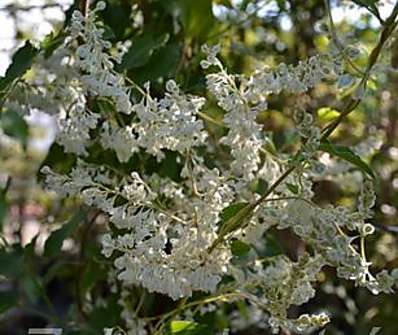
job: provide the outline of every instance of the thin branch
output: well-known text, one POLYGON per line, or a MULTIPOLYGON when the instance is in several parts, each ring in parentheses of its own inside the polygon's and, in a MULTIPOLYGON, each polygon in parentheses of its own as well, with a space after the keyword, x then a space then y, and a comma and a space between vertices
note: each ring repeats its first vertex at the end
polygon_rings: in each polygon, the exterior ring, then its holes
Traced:
POLYGON ((79 9, 83 15, 83 16, 87 17, 89 10, 90 4, 90 0, 80 0, 79 5, 79 9))

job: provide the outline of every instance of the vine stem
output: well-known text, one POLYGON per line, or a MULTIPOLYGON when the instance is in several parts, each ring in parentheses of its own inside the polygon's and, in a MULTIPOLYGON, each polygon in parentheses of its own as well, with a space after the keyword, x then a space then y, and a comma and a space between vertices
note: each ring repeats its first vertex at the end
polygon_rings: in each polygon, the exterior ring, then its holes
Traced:
POLYGON ((89 12, 90 0, 80 0, 79 3, 79 9, 81 13, 82 13, 84 17, 87 17, 89 12))

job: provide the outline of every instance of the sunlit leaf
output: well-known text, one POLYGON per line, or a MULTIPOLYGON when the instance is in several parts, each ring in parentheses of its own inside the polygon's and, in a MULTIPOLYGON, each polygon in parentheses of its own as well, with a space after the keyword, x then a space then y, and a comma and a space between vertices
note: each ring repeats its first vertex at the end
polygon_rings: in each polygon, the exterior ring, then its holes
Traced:
POLYGON ((177 0, 182 12, 181 19, 187 35, 191 37, 201 38, 205 37, 208 33, 213 27, 215 21, 212 10, 212 0, 190 1, 192 0, 177 0))
POLYGON ((334 144, 328 141, 323 141, 320 145, 319 149, 322 151, 327 152, 344 160, 352 164, 373 178, 375 178, 375 174, 369 165, 365 162, 355 153, 348 147, 334 144))
POLYGON ((333 120, 341 114, 336 110, 329 107, 323 107, 317 110, 318 117, 321 122, 325 122, 333 120))
POLYGON ((200 335, 203 328, 204 327, 195 322, 182 320, 173 320, 170 324, 170 330, 169 334, 172 335, 200 335))

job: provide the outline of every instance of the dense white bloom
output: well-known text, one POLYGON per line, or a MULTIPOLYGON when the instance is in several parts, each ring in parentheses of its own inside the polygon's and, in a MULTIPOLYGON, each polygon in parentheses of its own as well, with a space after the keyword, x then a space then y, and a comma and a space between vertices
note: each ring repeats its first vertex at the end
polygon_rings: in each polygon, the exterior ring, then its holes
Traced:
MULTIPOLYGON (((356 211, 340 206, 318 206, 313 203, 313 179, 328 174, 326 158, 317 161, 321 132, 313 115, 307 112, 305 98, 299 99, 291 115, 302 144, 297 154, 280 154, 266 150, 271 138, 257 121, 258 112, 267 110, 268 95, 283 92, 301 94, 325 80, 336 80, 342 73, 343 65, 338 57, 333 55, 317 55, 294 66, 280 64, 274 69, 264 69, 247 76, 229 74, 217 57, 220 47, 203 47, 208 57, 201 62, 203 68, 215 67, 217 71, 206 76, 207 88, 224 112, 223 124, 227 129, 219 142, 226 147, 226 158, 208 161, 209 154, 217 155, 218 148, 208 141, 209 135, 202 121, 205 98, 183 93, 175 81, 166 81, 164 97, 152 97, 147 83, 143 89, 134 86, 142 95, 141 101, 130 102, 130 87, 126 85, 124 76, 114 70, 114 64, 120 62, 129 45, 120 43, 115 48, 103 38, 104 31, 95 14, 105 6, 100 2, 85 18, 79 11, 74 12, 67 41, 47 59, 40 59, 37 89, 28 90, 24 98, 15 98, 23 94, 21 85, 5 104, 16 105, 21 114, 38 107, 49 114, 56 115, 59 128, 57 141, 66 150, 89 161, 88 148, 94 144, 114 152, 123 169, 119 170, 111 165, 89 164, 80 159, 68 173, 59 174, 46 167, 42 169, 47 187, 62 197, 80 197, 85 205, 99 209, 108 217, 109 229, 101 238, 103 256, 111 259, 114 266, 110 273, 113 291, 117 291, 116 276, 121 287, 119 304, 123 307, 122 316, 131 335, 146 335, 148 324, 127 308, 128 288, 133 285, 167 295, 175 300, 191 296, 196 291, 217 292, 225 275, 232 276, 243 297, 262 308, 252 318, 258 321, 269 313, 268 323, 275 334, 281 326, 299 334, 323 327, 330 320, 326 314, 302 315, 296 319, 287 318, 290 306, 304 304, 314 297, 316 276, 326 264, 335 267, 339 276, 369 289, 374 293, 391 292, 397 280, 396 272, 382 271, 376 275, 371 274, 364 250, 364 238, 374 232, 374 227, 365 221, 371 217, 375 199, 372 182, 363 181, 356 211), (312 256, 305 254, 295 262, 282 255, 261 261, 257 259, 264 244, 263 236, 271 227, 290 230, 305 243, 311 246, 312 256), (176 175, 172 180, 159 170, 146 167, 148 155, 152 164, 162 165, 168 151, 174 151, 176 175), (231 247, 236 239, 248 248, 248 264, 237 262, 231 247), (96 107, 103 101, 110 105, 111 113, 96 107), (282 181, 278 179, 287 172, 292 172, 282 181), (300 167, 293 172, 292 167, 300 167)), ((202 312, 210 311, 215 306, 207 306, 202 312)))
POLYGON ((107 149, 111 149, 115 151, 118 159, 121 162, 126 162, 130 159, 134 152, 138 152, 138 146, 137 142, 136 137, 131 126, 126 127, 122 128, 112 123, 108 122, 104 122, 103 127, 102 125, 101 142, 102 146, 107 149))
POLYGON ((119 228, 129 230, 125 234, 112 237, 107 233, 102 239, 104 256, 110 257, 116 249, 124 254, 115 260, 115 267, 119 270, 118 278, 127 284, 140 284, 149 290, 167 294, 174 299, 191 295, 194 290, 214 292, 223 275, 227 272, 227 267, 232 256, 229 248, 222 246, 216 249, 209 258, 207 250, 217 238, 217 226, 218 218, 227 201, 231 201, 233 195, 227 186, 222 185, 222 180, 217 171, 208 171, 198 166, 194 170, 194 176, 197 180, 197 188, 204 196, 190 203, 187 198, 185 206, 189 209, 180 215, 183 219, 158 206, 156 202, 157 194, 142 179, 135 171, 130 177, 122 181, 122 188, 114 187, 106 174, 100 173, 92 167, 80 162, 77 168, 73 169, 69 176, 59 175, 44 167, 42 172, 46 174, 46 183, 49 188, 67 196, 81 194, 84 201, 89 205, 95 205, 109 214, 110 221, 119 228), (116 196, 122 196, 127 202, 123 205, 115 206, 114 201, 116 196))
POLYGON ((319 207, 306 200, 300 199, 286 201, 285 206, 278 209, 274 208, 270 210, 265 209, 267 214, 271 220, 278 228, 283 229, 290 228, 303 240, 310 244, 325 258, 325 262, 336 267, 338 275, 343 278, 355 281, 357 285, 366 287, 376 294, 383 290, 388 290, 388 288, 381 289, 382 284, 370 273, 369 268, 371 263, 364 259, 362 254, 355 249, 354 242, 361 237, 365 237, 370 232, 364 231, 364 227, 369 230, 363 220, 366 218, 369 208, 373 206, 374 197, 368 190, 366 198, 362 192, 362 198, 367 200, 361 201, 357 212, 350 212, 346 207, 335 207, 331 206, 324 208, 319 207), (347 236, 343 231, 345 229, 350 231, 354 231, 358 234, 354 237, 347 236))
POLYGON ((139 118, 139 122, 132 124, 133 130, 137 135, 137 144, 149 153, 154 155, 159 159, 165 157, 161 149, 167 149, 184 153, 191 148, 203 144, 207 136, 204 130, 202 121, 197 119, 197 114, 205 103, 205 99, 194 96, 182 94, 179 88, 175 82, 171 80, 166 83, 166 92, 165 97, 159 100, 150 96, 149 91, 149 87, 141 102, 133 106, 133 110, 139 118))
POLYGON ((282 63, 275 69, 267 69, 257 70, 247 81, 247 89, 246 94, 251 100, 258 99, 263 96, 272 93, 279 93, 283 90, 293 93, 302 93, 315 86, 323 80, 328 79, 337 80, 339 75, 343 73, 343 64, 339 56, 329 55, 315 55, 305 61, 301 61, 295 66, 282 63))
MULTIPOLYGON (((228 198, 227 192, 214 176, 209 179, 208 171, 199 171, 193 173, 197 181, 197 190, 205 195, 201 198, 196 199, 191 203, 184 203, 186 210, 177 217, 166 211, 155 208, 145 215, 144 219, 131 225, 132 239, 128 249, 118 248, 127 252, 116 260, 115 265, 120 271, 119 278, 127 283, 139 283, 151 291, 165 293, 175 299, 191 295, 193 290, 200 290, 214 292, 227 268, 231 255, 230 249, 223 247, 219 248, 209 257, 207 250, 217 237, 217 223, 219 214, 228 198), (212 201, 208 197, 213 195, 212 201)), ((138 212, 137 214, 141 216, 142 212, 138 212)))
POLYGON ((57 139, 58 143, 64 146, 66 152, 69 152, 84 156, 87 155, 86 147, 90 142, 90 130, 96 128, 99 115, 91 112, 85 109, 84 103, 76 103, 68 110, 67 115, 61 116, 58 120, 58 126, 60 130, 57 135, 57 139))
POLYGON ((261 288, 261 295, 256 295, 256 305, 261 306, 267 310, 270 314, 268 323, 273 333, 278 334, 280 326, 298 333, 304 333, 324 326, 329 320, 328 316, 323 314, 317 315, 303 315, 297 319, 292 319, 288 318, 288 308, 292 305, 300 305, 314 297, 315 293, 312 283, 316 281, 316 276, 326 263, 322 256, 318 255, 311 257, 308 255, 303 255, 297 262, 293 262, 284 256, 277 256, 269 260, 270 264, 267 267, 263 262, 255 261, 251 273, 250 271, 243 286, 246 295, 254 295, 256 288, 261 288))
POLYGON ((130 115, 132 106, 130 101, 129 90, 124 84, 124 77, 113 70, 114 62, 120 62, 120 55, 112 56, 109 50, 112 46, 110 42, 103 40, 104 29, 99 27, 96 21, 96 11, 100 10, 101 6, 93 11, 89 12, 87 17, 84 17, 79 11, 75 11, 72 16, 72 20, 70 30, 72 40, 79 38, 85 42, 79 45, 76 50, 76 59, 75 66, 84 73, 80 79, 91 95, 106 97, 111 97, 115 102, 117 111, 130 115))
POLYGON ((258 166, 260 162, 259 151, 263 144, 260 133, 261 127, 256 123, 257 108, 250 108, 247 100, 245 97, 244 87, 239 88, 236 79, 238 76, 229 75, 223 67, 220 61, 216 58, 217 48, 211 48, 203 47, 204 51, 207 52, 207 61, 202 62, 202 66, 214 65, 219 68, 219 72, 206 75, 207 88, 216 98, 220 107, 224 109, 227 113, 224 118, 224 122, 229 129, 228 134, 221 139, 221 143, 228 145, 231 149, 231 154, 234 159, 231 168, 238 175, 243 175, 244 179, 254 179, 254 173, 258 170, 258 166))

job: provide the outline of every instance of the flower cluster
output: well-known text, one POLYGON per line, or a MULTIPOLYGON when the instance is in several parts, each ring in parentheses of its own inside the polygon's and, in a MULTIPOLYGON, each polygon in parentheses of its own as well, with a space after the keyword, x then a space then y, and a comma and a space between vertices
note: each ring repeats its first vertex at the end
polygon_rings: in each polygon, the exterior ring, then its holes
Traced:
POLYGON ((224 122, 229 130, 227 135, 221 138, 220 142, 230 147, 232 155, 234 159, 231 165, 231 170, 237 175, 249 180, 253 179, 258 169, 260 161, 259 152, 263 144, 261 137, 261 126, 257 124, 256 119, 258 108, 251 108, 245 94, 245 86, 238 87, 237 79, 241 77, 228 74, 224 68, 221 62, 217 57, 219 50, 218 46, 212 47, 204 46, 203 50, 207 55, 207 60, 202 61, 201 65, 205 68, 211 66, 216 66, 220 72, 208 74, 206 77, 208 91, 212 93, 216 98, 219 106, 224 109, 227 113, 224 118, 224 122))
POLYGON ((58 120, 58 125, 61 130, 57 135, 57 140, 65 149, 65 151, 85 156, 87 152, 86 148, 91 141, 90 130, 95 129, 100 115, 91 112, 85 109, 85 100, 83 96, 79 96, 76 101, 65 114, 61 115, 58 120))
POLYGON ((316 281, 316 276, 325 264, 324 258, 320 255, 312 257, 308 255, 303 255, 296 264, 285 256, 278 256, 272 259, 262 261, 256 260, 251 270, 248 274, 243 289, 246 295, 254 295, 256 290, 260 290, 261 294, 256 296, 253 301, 271 314, 268 322, 271 327, 273 333, 278 334, 280 327, 299 333, 306 333, 310 330, 322 327, 329 322, 329 317, 325 314, 303 315, 296 319, 292 319, 288 318, 288 308, 293 305, 302 305, 315 296, 315 291, 311 283, 316 281), (265 262, 270 263, 266 267, 265 262))
POLYGON ((206 138, 202 121, 197 119, 199 113, 205 102, 205 98, 182 94, 176 83, 172 79, 166 83, 166 93, 164 98, 159 100, 151 97, 149 93, 149 86, 146 92, 140 103, 134 105, 133 109, 140 121, 133 125, 133 129, 137 136, 137 144, 151 154, 155 155, 160 161, 164 156, 162 149, 166 149, 183 153, 185 153, 193 147, 203 144, 206 138))
POLYGON ((258 111, 266 111, 268 95, 281 93, 302 94, 322 81, 336 81, 343 72, 344 64, 335 54, 314 56, 294 66, 280 64, 273 70, 265 69, 248 76, 229 74, 218 57, 219 47, 204 47, 207 58, 201 62, 203 68, 216 68, 216 72, 206 75, 207 89, 224 111, 223 125, 228 129, 218 141, 227 148, 226 158, 216 157, 211 163, 208 158, 217 151, 209 139, 210 135, 201 118, 205 118, 205 98, 184 93, 174 80, 166 81, 164 97, 152 97, 148 83, 144 88, 126 85, 126 79, 113 68, 126 48, 122 44, 115 49, 104 37, 104 31, 95 14, 104 7, 100 1, 95 9, 84 16, 78 11, 73 13, 68 40, 38 67, 41 89, 27 93, 36 99, 25 99, 22 108, 28 110, 40 105, 42 110, 57 117, 59 128, 57 142, 80 158, 72 170, 64 174, 56 173, 47 166, 42 169, 47 187, 62 197, 80 197, 86 205, 98 209, 107 215, 109 226, 101 241, 103 255, 112 260, 113 268, 110 272, 121 282, 120 299, 124 318, 132 334, 145 334, 146 323, 135 315, 130 315, 127 307, 128 287, 136 286, 167 295, 173 299, 188 298, 196 291, 215 293, 224 286, 222 280, 227 275, 234 278, 236 291, 245 299, 270 315, 268 322, 275 334, 282 327, 301 333, 322 327, 330 320, 326 314, 302 315, 296 319, 288 318, 288 309, 293 305, 302 305, 314 297, 316 276, 325 265, 336 267, 339 276, 369 289, 374 293, 391 292, 397 281, 396 272, 382 271, 373 277, 365 250, 365 238, 375 231, 367 221, 371 217, 375 199, 372 182, 364 179, 356 210, 332 205, 321 207, 313 202, 312 180, 324 174, 326 167, 316 160, 322 132, 302 102, 295 108, 292 119, 303 142, 298 153, 287 154, 269 153, 266 149, 269 138, 257 121, 258 111), (289 229, 311 249, 312 255, 304 254, 295 262, 284 256, 258 260, 263 236, 272 227, 280 230, 289 229), (94 143, 114 152, 125 168, 121 171, 101 163, 87 163, 88 147, 94 143), (150 155, 157 159, 153 164, 162 164, 170 151, 175 154, 176 177, 174 181, 155 169, 147 169, 144 160, 150 155), (239 263, 233 250, 236 240, 249 250, 253 265, 239 263), (143 96, 137 103, 130 98, 130 91, 134 87, 143 96), (113 112, 109 113, 94 105, 102 101, 109 103, 113 112))
POLYGON ((74 66, 76 66, 82 73, 80 80, 84 85, 89 93, 95 96, 110 97, 115 101, 117 111, 127 114, 131 114, 131 104, 128 90, 125 85, 123 76, 114 71, 114 62, 121 63, 122 55, 127 49, 120 46, 120 52, 115 55, 111 55, 109 51, 112 47, 111 42, 103 40, 104 29, 98 26, 96 19, 96 12, 105 8, 105 2, 99 1, 95 9, 88 12, 86 17, 81 14, 78 10, 73 13, 72 23, 70 27, 70 37, 72 41, 78 40, 82 41, 76 50, 76 57, 74 66))
POLYGON ((149 86, 141 101, 131 107, 138 119, 138 120, 123 128, 114 123, 106 122, 103 125, 103 130, 101 136, 101 142, 104 148, 114 149, 120 162, 127 162, 133 154, 141 148, 150 154, 156 156, 159 161, 164 158, 164 154, 163 150, 167 149, 185 154, 194 147, 204 144, 207 135, 204 129, 202 121, 197 119, 197 115, 205 102, 204 98, 182 94, 174 81, 171 80, 166 83, 166 88, 167 92, 164 98, 160 99, 152 98, 149 92, 149 86))
POLYGON ((306 92, 324 80, 330 80, 334 81, 338 80, 339 76, 343 74, 343 62, 338 54, 316 55, 311 57, 305 61, 301 61, 295 66, 282 63, 275 69, 266 69, 258 70, 248 79, 247 90, 247 96, 258 98, 272 93, 276 94, 284 91, 297 94, 306 92))
POLYGON ((359 198, 358 211, 350 212, 347 208, 339 206, 335 207, 331 205, 325 208, 320 207, 308 200, 300 198, 285 201, 285 205, 280 205, 279 209, 274 206, 269 208, 264 207, 269 222, 276 225, 278 229, 291 228, 294 233, 316 250, 324 259, 326 264, 336 267, 339 276, 348 280, 353 280, 357 285, 366 287, 375 294, 382 292, 390 292, 396 280, 385 272, 381 272, 375 278, 368 269, 371 264, 366 258, 364 247, 364 238, 374 232, 374 227, 363 220, 369 217, 375 198, 371 181, 365 181, 363 189, 359 198), (359 245, 355 246, 357 240, 359 245))
POLYGON ((183 205, 178 212, 174 213, 162 206, 158 201, 159 193, 146 184, 136 172, 121 180, 118 187, 113 186, 116 181, 109 178, 108 174, 99 172, 93 167, 80 162, 68 176, 56 174, 46 166, 41 170, 46 176, 46 183, 49 189, 65 196, 70 196, 80 194, 87 205, 97 207, 109 214, 110 220, 122 233, 114 238, 109 234, 104 235, 102 242, 104 255, 110 257, 115 251, 120 255, 115 260, 115 267, 119 270, 118 278, 127 284, 140 284, 149 290, 166 294, 175 299, 192 295, 192 290, 200 290, 214 292, 223 275, 227 272, 227 266, 231 257, 229 248, 221 247, 213 252, 212 257, 208 257, 207 250, 217 237, 217 225, 218 217, 225 204, 232 200, 232 192, 229 187, 222 184, 222 179, 216 171, 206 170, 197 165, 192 173, 195 183, 195 190, 204 195, 193 201, 180 191, 176 190, 183 205), (125 198, 125 204, 117 206, 115 202, 117 197, 125 198))

